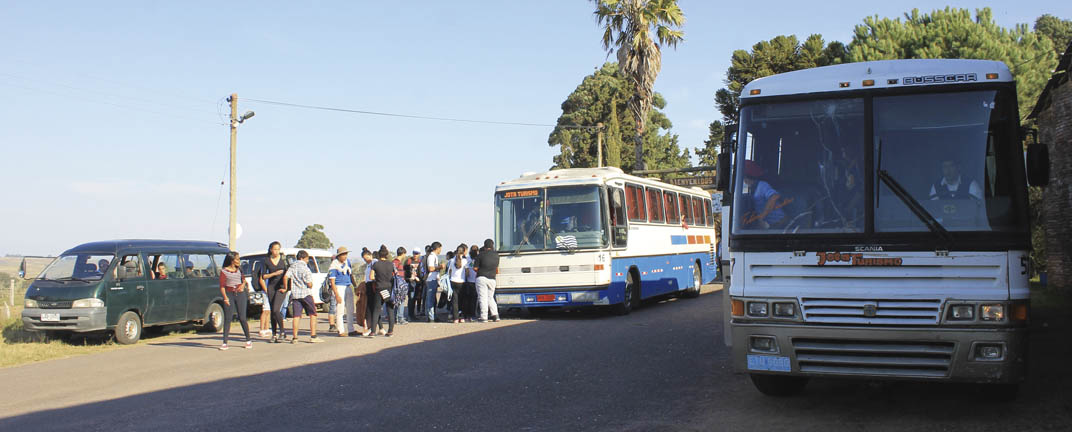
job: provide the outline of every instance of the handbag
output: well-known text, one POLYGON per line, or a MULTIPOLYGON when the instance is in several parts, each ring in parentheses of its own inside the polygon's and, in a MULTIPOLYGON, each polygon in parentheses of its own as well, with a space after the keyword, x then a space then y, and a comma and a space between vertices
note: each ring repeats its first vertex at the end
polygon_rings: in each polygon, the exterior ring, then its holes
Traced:
POLYGON ((388 300, 390 297, 390 291, 386 289, 382 290, 380 290, 379 293, 383 300, 388 300))
POLYGON ((254 291, 249 299, 249 304, 254 305, 263 305, 267 302, 265 300, 266 294, 262 291, 254 291))

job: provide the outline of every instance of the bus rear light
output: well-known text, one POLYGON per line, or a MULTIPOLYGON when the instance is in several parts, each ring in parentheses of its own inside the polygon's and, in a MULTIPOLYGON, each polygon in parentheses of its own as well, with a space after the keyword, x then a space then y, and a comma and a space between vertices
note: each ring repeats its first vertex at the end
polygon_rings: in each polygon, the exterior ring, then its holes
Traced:
POLYGON ((597 264, 592 268, 596 271, 600 271, 604 270, 604 265, 602 264, 597 264))
POLYGON ((556 300, 556 296, 552 294, 542 294, 536 296, 536 301, 539 302, 553 302, 556 300))
POLYGON ((744 303, 742 300, 738 300, 734 299, 731 303, 731 315, 739 317, 744 316, 744 303))
POLYGON ((850 82, 840 82, 839 85, 840 88, 846 88, 850 87, 850 82))
POLYGON ((986 79, 992 80, 1000 78, 998 73, 988 73, 985 75, 986 79))
POLYGON ((867 79, 869 80, 864 80, 862 83, 862 85, 866 87, 870 86, 874 86, 875 82, 873 79, 867 79))
POLYGON ((753 96, 758 95, 760 95, 761 91, 761 89, 754 89, 750 90, 749 94, 753 96))

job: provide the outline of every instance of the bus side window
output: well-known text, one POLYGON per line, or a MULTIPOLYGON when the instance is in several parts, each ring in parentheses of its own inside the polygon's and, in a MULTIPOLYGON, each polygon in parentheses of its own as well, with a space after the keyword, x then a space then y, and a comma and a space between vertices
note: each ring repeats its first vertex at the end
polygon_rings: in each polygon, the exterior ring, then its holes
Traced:
POLYGON ((703 210, 704 206, 704 199, 693 197, 693 210, 695 221, 695 225, 700 226, 705 226, 708 224, 705 220, 705 214, 703 210))
POLYGON ((707 199, 704 199, 704 213, 706 218, 707 226, 714 226, 714 220, 711 214, 711 200, 707 199))
POLYGON ((678 213, 677 194, 672 192, 664 192, 665 205, 666 223, 671 224, 676 224, 680 223, 678 213))
POLYGON ((644 193, 642 187, 634 185, 626 185, 625 199, 628 216, 629 221, 643 222, 647 222, 644 193))
POLYGON ((682 222, 688 225, 693 225, 693 217, 691 209, 691 200, 690 196, 683 194, 679 195, 680 210, 681 218, 682 222))
POLYGON ((653 223, 662 223, 663 221, 662 192, 661 190, 652 188, 646 188, 647 196, 647 205, 649 212, 649 221, 653 223))
POLYGON ((622 189, 614 188, 610 188, 610 214, 612 237, 612 243, 614 247, 625 247, 627 244, 628 228, 626 220, 626 212, 624 206, 626 199, 622 189))

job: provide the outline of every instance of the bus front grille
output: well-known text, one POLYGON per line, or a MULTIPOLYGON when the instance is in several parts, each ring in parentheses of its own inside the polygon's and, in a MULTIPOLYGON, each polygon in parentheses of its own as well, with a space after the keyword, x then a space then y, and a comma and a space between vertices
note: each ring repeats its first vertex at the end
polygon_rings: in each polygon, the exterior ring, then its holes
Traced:
POLYGON ((899 299, 881 300, 802 298, 801 307, 805 321, 809 323, 826 324, 870 325, 938 325, 942 303, 939 299, 899 299))
POLYGON ((921 377, 938 378, 948 376, 955 347, 954 342, 912 341, 890 341, 793 338, 792 342, 799 370, 805 373, 902 377, 921 377))
POLYGON ((38 301, 38 308, 43 309, 68 309, 72 308, 73 301, 38 301))

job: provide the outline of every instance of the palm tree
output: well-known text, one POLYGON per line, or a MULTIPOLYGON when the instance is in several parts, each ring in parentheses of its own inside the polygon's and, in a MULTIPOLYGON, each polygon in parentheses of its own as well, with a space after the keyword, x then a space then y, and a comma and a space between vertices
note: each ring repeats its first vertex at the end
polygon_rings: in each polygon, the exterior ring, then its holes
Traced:
POLYGON ((636 131, 635 140, 636 170, 644 170, 642 138, 647 118, 652 106, 654 82, 661 68, 661 45, 676 47, 677 43, 683 40, 683 31, 675 28, 684 25, 685 17, 676 0, 593 0, 596 4, 597 23, 604 28, 602 46, 609 52, 616 50, 620 69, 627 77, 634 88, 634 93, 627 104, 634 119, 636 131))

